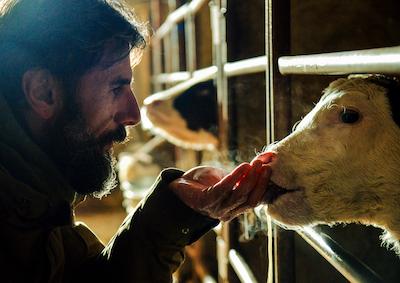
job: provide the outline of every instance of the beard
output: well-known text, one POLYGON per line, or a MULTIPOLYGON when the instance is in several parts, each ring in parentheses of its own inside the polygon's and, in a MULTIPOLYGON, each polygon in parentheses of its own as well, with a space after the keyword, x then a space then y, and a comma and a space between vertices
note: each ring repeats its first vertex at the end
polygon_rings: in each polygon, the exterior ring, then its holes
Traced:
POLYGON ((63 114, 53 126, 48 127, 48 140, 45 147, 57 166, 76 192, 83 195, 87 195, 91 194, 96 197, 100 198, 110 193, 111 190, 117 186, 117 180, 115 168, 116 160, 113 154, 113 149, 105 150, 106 147, 114 142, 123 142, 126 138, 126 131, 124 126, 120 126, 115 130, 109 132, 97 137, 91 134, 81 113, 79 106, 71 101, 69 101, 63 114))

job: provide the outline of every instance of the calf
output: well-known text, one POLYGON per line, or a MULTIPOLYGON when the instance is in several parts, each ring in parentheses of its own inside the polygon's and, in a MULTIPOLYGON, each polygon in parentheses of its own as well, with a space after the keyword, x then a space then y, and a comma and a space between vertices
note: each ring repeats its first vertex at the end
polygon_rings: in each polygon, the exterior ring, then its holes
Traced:
MULTIPOLYGON (((265 152, 275 152, 275 157, 271 163, 273 171, 271 179, 274 184, 269 187, 266 210, 276 221, 289 228, 300 228, 306 225, 344 223, 354 222, 381 227, 385 230, 384 240, 393 246, 397 253, 400 254, 400 132, 399 124, 400 88, 398 82, 393 79, 376 75, 365 77, 357 77, 336 80, 330 84, 317 104, 295 127, 294 131, 284 139, 269 146, 265 152)), ((262 160, 264 155, 260 154, 257 158, 262 160)))

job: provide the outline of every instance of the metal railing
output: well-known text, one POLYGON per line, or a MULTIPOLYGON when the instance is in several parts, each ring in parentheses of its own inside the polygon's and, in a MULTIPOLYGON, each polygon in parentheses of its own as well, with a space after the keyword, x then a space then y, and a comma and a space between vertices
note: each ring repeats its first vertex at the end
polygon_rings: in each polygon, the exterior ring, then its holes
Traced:
MULTIPOLYGON (((340 273, 348 280, 351 282, 368 283, 376 283, 383 282, 382 278, 366 265, 343 248, 327 235, 311 227, 307 227, 302 230, 295 231, 312 247, 322 256, 340 273)), ((263 206, 259 206, 254 210, 256 214, 262 221, 266 222, 268 219, 263 206)))
POLYGON ((306 74, 329 75, 335 75, 355 73, 374 73, 393 74, 400 73, 400 46, 395 47, 377 48, 373 49, 327 53, 310 55, 286 56, 279 58, 278 64, 280 72, 283 74, 306 74))
POLYGON ((241 282, 246 283, 257 283, 257 281, 251 270, 245 261, 242 257, 236 250, 232 249, 229 252, 229 261, 236 274, 237 274, 241 282))
MULTIPOLYGON (((374 49, 308 55, 290 56, 279 57, 278 64, 280 74, 310 74, 331 75, 355 73, 400 73, 400 46, 374 49)), ((175 97, 196 84, 213 79, 217 79, 217 86, 225 81, 229 77, 261 72, 271 72, 272 58, 268 52, 263 56, 229 63, 225 61, 226 49, 219 49, 219 56, 212 66, 199 70, 195 70, 195 55, 192 51, 187 59, 187 71, 183 72, 172 71, 171 68, 163 73, 159 62, 153 62, 156 67, 153 72, 153 82, 156 92, 145 99, 144 104, 149 104, 157 100, 165 100, 175 97), (175 85, 167 89, 161 90, 162 84, 175 85)), ((305 241, 319 253, 346 278, 351 282, 383 282, 381 278, 372 270, 345 250, 327 235, 319 232, 311 227, 297 232, 305 241)), ((161 42, 181 20, 193 21, 193 16, 207 0, 194 0, 182 6, 170 14, 165 21, 156 32, 153 39, 156 50, 152 60, 160 60, 160 50, 161 42)), ((234 250, 227 247, 224 242, 221 256, 228 254, 224 261, 228 260, 242 282, 251 283, 257 282, 251 270, 242 257, 234 250)), ((224 14, 219 4, 211 13, 211 23, 213 30, 213 45, 216 49, 220 43, 224 43, 224 35, 220 31, 221 19, 215 19, 224 14)), ((256 214, 262 221, 270 221, 267 215, 263 214, 261 209, 255 209, 256 214)), ((189 28, 192 37, 186 46, 193 46, 193 22, 189 22, 189 28)), ((271 14, 267 11, 266 26, 271 22, 271 14)), ((266 9, 270 8, 267 4, 272 2, 266 1, 266 9)), ((267 45, 271 43, 272 39, 267 39, 267 45)), ((226 274, 223 274, 222 280, 226 280, 226 274)), ((226 100, 221 103, 227 104, 226 100)))
MULTIPOLYGON (((170 88, 153 94, 144 100, 144 104, 147 105, 157 100, 166 100, 177 96, 191 87, 199 83, 216 78, 218 69, 215 65, 207 68, 200 69, 193 72, 191 76, 189 72, 179 72, 167 74, 161 74, 154 79, 159 83, 165 83, 182 82, 170 88)), ((223 67, 225 75, 228 77, 250 74, 254 73, 265 72, 267 61, 266 55, 258 57, 242 60, 236 62, 226 63, 223 67)))
POLYGON ((177 24, 185 19, 188 15, 195 14, 205 3, 209 1, 210 0, 192 0, 192 1, 188 3, 183 5, 174 11, 169 14, 165 21, 158 29, 154 35, 153 40, 154 41, 158 41, 164 38, 175 26, 177 24))

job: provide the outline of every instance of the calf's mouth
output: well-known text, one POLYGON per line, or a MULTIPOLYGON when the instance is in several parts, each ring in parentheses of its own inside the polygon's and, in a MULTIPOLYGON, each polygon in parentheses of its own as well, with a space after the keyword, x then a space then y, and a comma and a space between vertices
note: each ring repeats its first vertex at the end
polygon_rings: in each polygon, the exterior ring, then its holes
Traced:
POLYGON ((264 200, 266 204, 271 204, 277 200, 279 198, 284 195, 299 191, 301 190, 299 189, 293 189, 289 190, 278 185, 271 181, 270 181, 268 185, 267 190, 264 196, 264 200))

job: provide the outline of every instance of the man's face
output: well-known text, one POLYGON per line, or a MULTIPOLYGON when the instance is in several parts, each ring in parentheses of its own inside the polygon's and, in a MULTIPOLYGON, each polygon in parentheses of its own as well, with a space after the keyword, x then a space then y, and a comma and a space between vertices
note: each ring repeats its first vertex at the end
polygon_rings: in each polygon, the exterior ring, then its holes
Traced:
MULTIPOLYGON (((97 139, 101 140, 109 134, 123 127, 137 124, 140 120, 140 112, 135 98, 131 89, 132 72, 130 64, 129 56, 113 64, 112 66, 106 67, 100 65, 85 73, 78 83, 78 89, 76 95, 76 101, 81 112, 82 117, 90 134, 97 139)), ((105 139, 103 151, 109 151, 113 141, 105 139)))
POLYGON ((127 57, 107 67, 102 62, 88 71, 79 79, 75 94, 70 94, 73 98, 67 100, 62 114, 52 135, 60 134, 62 141, 56 141, 58 145, 55 145, 52 151, 56 156, 56 160, 76 191, 83 194, 94 193, 99 195, 106 193, 115 186, 114 158, 111 151, 113 142, 122 142, 126 137, 125 126, 136 125, 140 120, 140 112, 135 98, 131 89, 132 72, 128 55, 127 57), (54 152, 56 150, 64 152, 54 152))

